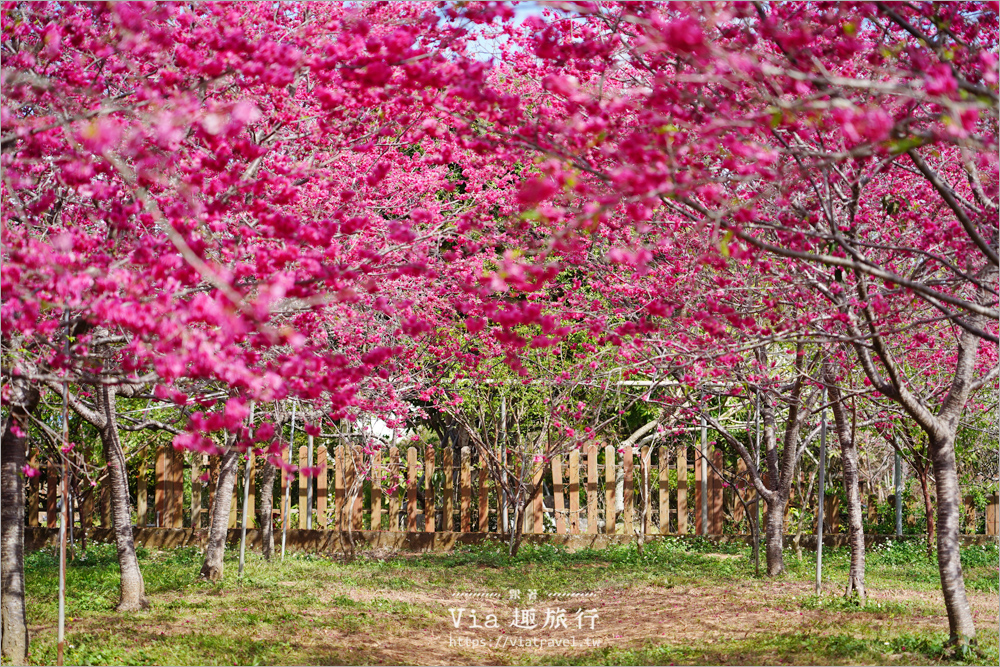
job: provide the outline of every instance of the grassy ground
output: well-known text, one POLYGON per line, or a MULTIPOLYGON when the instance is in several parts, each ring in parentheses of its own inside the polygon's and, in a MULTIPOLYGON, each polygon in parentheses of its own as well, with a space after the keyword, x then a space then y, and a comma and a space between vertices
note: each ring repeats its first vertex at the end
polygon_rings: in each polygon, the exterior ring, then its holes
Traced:
MULTIPOLYGON (((69 566, 67 576, 67 664, 930 664, 998 664, 998 547, 972 547, 962 553, 979 636, 979 653, 960 659, 941 653, 948 629, 935 564, 927 562, 918 545, 883 546, 869 553, 867 572, 870 601, 863 607, 839 597, 847 569, 847 550, 824 551, 824 594, 813 595, 813 553, 801 562, 787 552, 788 575, 775 581, 756 578, 745 547, 715 547, 695 541, 670 540, 647 547, 641 557, 633 546, 569 554, 550 547, 525 547, 515 560, 490 547, 433 555, 367 555, 349 563, 311 554, 295 554, 270 564, 251 554, 243 582, 237 582, 235 553, 227 556, 225 579, 217 585, 197 580, 201 556, 197 549, 139 552, 151 610, 126 616, 113 611, 119 578, 113 547, 100 544, 69 566), (468 610, 456 629, 452 610, 475 609, 481 625, 492 612, 498 619, 498 628, 471 628, 468 610), (512 628, 515 609, 536 608, 535 630, 512 628), (566 609, 566 628, 542 629, 546 609, 566 609), (596 609, 595 629, 576 611, 596 609), (520 590, 521 600, 511 600, 511 590, 520 590)), ((40 551, 26 557, 32 664, 55 664, 58 566, 52 551, 40 551)))

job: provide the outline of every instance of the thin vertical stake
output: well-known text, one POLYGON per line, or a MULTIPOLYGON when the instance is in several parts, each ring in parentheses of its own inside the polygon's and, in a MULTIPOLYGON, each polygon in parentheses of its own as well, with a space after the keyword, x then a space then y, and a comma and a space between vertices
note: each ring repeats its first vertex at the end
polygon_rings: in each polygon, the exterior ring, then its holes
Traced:
MULTIPOLYGON (((57 665, 62 666, 64 662, 65 630, 66 559, 66 534, 68 518, 68 471, 67 454, 69 446, 68 415, 68 382, 64 380, 63 385, 63 405, 62 410, 63 444, 61 451, 63 498, 59 535, 60 560, 58 602, 58 628, 57 665)), ((66 351, 68 357, 69 347, 69 326, 67 313, 66 351)))
MULTIPOLYGON (((290 490, 292 479, 291 473, 288 473, 285 491, 284 506, 285 507, 282 531, 282 537, 281 560, 283 562, 285 556, 288 526, 290 513, 290 490)), ((289 469, 293 464, 292 460, 294 445, 295 420, 297 404, 293 399, 291 421, 291 432, 288 450, 288 459, 289 469)))
MULTIPOLYGON (((761 509, 760 507, 761 495, 756 492, 754 506, 754 515, 753 519, 755 528, 754 533, 754 544, 753 553, 755 568, 755 576, 760 577, 760 562, 759 558, 761 509)), ((760 391, 758 387, 755 393, 755 400, 756 460, 755 465, 759 475, 760 467, 761 434, 760 423, 760 391)))
POLYGON ((700 511, 702 520, 701 523, 703 536, 709 534, 708 517, 708 477, 707 454, 707 422, 703 413, 701 419, 701 457, 698 465, 701 465, 701 487, 700 498, 701 506, 700 511))
MULTIPOLYGON (((307 487, 306 529, 312 529, 313 487, 313 478, 308 476, 306 478, 307 487)), ((314 440, 312 435, 307 435, 307 466, 312 469, 314 458, 314 440)))
MULTIPOLYGON (((238 572, 238 578, 242 580, 245 562, 245 553, 246 537, 248 518, 249 492, 250 486, 253 482, 249 475, 252 467, 250 463, 254 454, 251 446, 246 455, 244 475, 244 492, 242 520, 240 552, 238 572)), ((254 405, 251 402, 249 418, 249 436, 252 440, 253 435, 254 405)))
POLYGON ((822 589, 822 556, 824 529, 825 480, 826 456, 826 416, 824 407, 821 412, 821 428, 818 501, 817 546, 815 589, 815 594, 820 596, 822 589))

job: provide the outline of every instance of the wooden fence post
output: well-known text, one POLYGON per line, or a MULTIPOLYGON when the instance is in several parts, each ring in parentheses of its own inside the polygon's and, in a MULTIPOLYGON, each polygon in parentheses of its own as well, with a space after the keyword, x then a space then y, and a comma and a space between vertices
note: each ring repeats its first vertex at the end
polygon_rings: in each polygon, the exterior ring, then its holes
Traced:
POLYGON ((443 449, 442 454, 442 471, 444 475, 443 500, 442 530, 450 532, 454 530, 454 478, 453 449, 450 445, 446 445, 443 449))
MULTIPOLYGON (((52 528, 57 527, 58 513, 57 507, 58 499, 58 490, 59 482, 58 469, 54 464, 50 464, 47 468, 47 486, 46 523, 47 527, 52 528)), ((106 483, 102 485, 102 490, 108 485, 106 483)), ((107 526, 102 523, 102 528, 107 526)))
POLYGON ((171 450, 172 454, 171 461, 171 512, 172 522, 171 527, 176 528, 184 528, 184 452, 179 450, 171 450))
POLYGON ((417 487, 417 451, 415 447, 411 446, 407 450, 407 532, 415 532, 417 528, 417 499, 416 495, 417 487))
POLYGON ((563 487, 563 479, 562 460, 561 455, 555 455, 552 459, 553 497, 555 520, 555 530, 556 534, 566 534, 565 508, 565 503, 563 487))
POLYGON ((682 535, 687 533, 687 475, 688 471, 687 456, 687 446, 678 446, 676 452, 677 488, 677 534, 682 535))
POLYGON ((996 535, 1000 534, 1000 494, 993 494, 989 499, 986 511, 986 535, 996 535))
POLYGON ((973 496, 969 495, 965 497, 965 528, 964 532, 967 534, 975 534, 977 529, 978 518, 973 496))
POLYGON ((733 486, 733 506, 732 514, 734 523, 738 526, 742 521, 745 515, 743 504, 740 500, 741 498, 749 504, 749 497, 746 497, 746 490, 753 487, 749 485, 745 486, 747 478, 747 468, 745 462, 741 456, 737 458, 737 481, 733 486))
POLYGON ((317 458, 316 460, 317 466, 320 470, 316 483, 317 508, 316 517, 318 528, 325 529, 329 527, 328 504, 328 457, 326 445, 320 445, 316 451, 317 458))
POLYGON ((615 503, 615 455, 616 451, 614 446, 610 445, 606 445, 605 450, 605 534, 615 534, 617 518, 615 503))
POLYGON ((723 479, 720 474, 723 469, 724 461, 722 451, 714 447, 711 455, 714 468, 710 468, 710 521, 710 534, 717 535, 723 535, 724 513, 723 479))
POLYGON ((587 534, 596 534, 597 530, 598 498, 598 448, 596 444, 591 443, 588 447, 587 462, 587 505, 588 519, 587 534))
POLYGON ((344 448, 345 466, 345 482, 347 501, 347 507, 346 512, 351 523, 351 529, 355 531, 362 530, 363 524, 363 480, 357 466, 360 451, 358 447, 351 445, 344 448))
POLYGON ((310 481, 302 471, 308 464, 308 448, 300 445, 298 453, 298 463, 299 467, 298 478, 299 483, 298 494, 298 507, 299 513, 298 522, 298 526, 300 530, 306 529, 309 510, 307 498, 308 490, 308 485, 310 481))
POLYGON ((665 534, 669 533, 670 518, 669 491, 669 468, 667 450, 665 446, 658 447, 658 484, 659 506, 659 534, 665 534))
POLYGON ((707 527, 703 525, 703 513, 702 508, 705 501, 702 496, 702 473, 703 463, 702 458, 704 454, 700 448, 696 446, 695 451, 694 478, 694 493, 693 491, 695 514, 695 534, 700 536, 708 533, 707 527))
POLYGON ((154 525, 160 527, 166 525, 166 508, 165 501, 167 464, 165 448, 161 446, 157 449, 155 461, 154 474, 154 504, 155 520, 154 525))
POLYGON ((113 528, 113 522, 111 516, 111 505, 110 482, 110 478, 106 478, 105 482, 101 486, 100 496, 99 500, 100 504, 99 511, 102 528, 113 528))
MULTIPOLYGON (((29 479, 28 484, 27 500, 28 506, 28 526, 36 527, 39 526, 39 513, 41 476, 39 475, 29 479)), ((37 451, 32 452, 29 462, 29 465, 36 470, 39 470, 38 457, 37 451)))
POLYGON ((191 476, 191 529, 201 529, 202 491, 201 470, 202 454, 196 452, 192 453, 191 476))
POLYGON ((338 445, 335 449, 334 497, 335 513, 334 525, 338 531, 343 531, 347 529, 347 522, 345 518, 345 476, 344 445, 338 445))
POLYGON ((425 448, 424 461, 424 528, 425 532, 435 532, 436 506, 435 492, 433 480, 435 469, 435 452, 432 444, 427 444, 425 448))
POLYGON ((230 509, 228 527, 230 529, 235 529, 238 523, 240 499, 239 488, 242 484, 242 476, 240 472, 240 467, 242 456, 237 456, 235 471, 235 477, 232 490, 232 500, 230 504, 230 509))
POLYGON ((569 458, 569 533, 574 534, 579 534, 580 526, 579 467, 579 450, 570 451, 569 458))
POLYGON ((482 460, 480 460, 480 467, 478 473, 478 480, 479 486, 478 490, 479 498, 479 512, 478 531, 484 533, 489 533, 489 513, 488 476, 487 470, 482 460))
MULTIPOLYGON (((82 492, 81 513, 81 527, 86 535, 93 524, 94 504, 94 488, 89 486, 82 492)), ((36 513, 36 521, 37 519, 37 511, 36 513)))
POLYGON ((630 445, 623 448, 624 483, 623 488, 623 531, 625 535, 634 535, 634 464, 633 447, 630 445))
MULTIPOLYGON (((248 449, 246 465, 249 465, 249 472, 244 479, 248 479, 249 487, 247 496, 247 520, 248 524, 247 528, 260 528, 257 525, 256 500, 256 458, 252 449, 248 449)), ((192 492, 192 504, 194 494, 192 492)))
POLYGON ((461 449, 461 457, 460 498, 460 527, 462 532, 471 532, 471 453, 470 448, 466 446, 461 449))
POLYGON ((396 489, 389 497, 389 531, 394 532, 399 532, 400 508, 400 496, 399 483, 401 479, 400 472, 399 452, 397 447, 393 446, 390 449, 389 477, 396 485, 396 489))
POLYGON ((136 474, 136 525, 140 528, 146 528, 148 510, 147 501, 147 483, 146 479, 147 465, 146 460, 142 459, 139 463, 136 474))
POLYGON ((650 470, 651 464, 650 446, 643 446, 640 450, 640 474, 639 483, 642 490, 642 504, 643 522, 642 531, 644 535, 650 533, 650 527, 652 522, 651 511, 652 477, 650 470), (646 485, 647 481, 649 485, 647 489, 646 485))
POLYGON ((541 460, 533 470, 532 479, 532 492, 534 496, 532 503, 532 520, 531 522, 532 532, 539 534, 544 533, 543 501, 542 486, 542 482, 544 474, 545 462, 541 460))

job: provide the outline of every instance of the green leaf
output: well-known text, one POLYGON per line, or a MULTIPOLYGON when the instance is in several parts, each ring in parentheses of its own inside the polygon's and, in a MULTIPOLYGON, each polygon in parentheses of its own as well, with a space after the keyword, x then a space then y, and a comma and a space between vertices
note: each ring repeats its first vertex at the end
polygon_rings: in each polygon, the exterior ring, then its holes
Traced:
POLYGON ((731 231, 727 231, 723 237, 720 241, 719 248, 720 252, 724 257, 728 258, 730 255, 729 244, 734 236, 731 231))

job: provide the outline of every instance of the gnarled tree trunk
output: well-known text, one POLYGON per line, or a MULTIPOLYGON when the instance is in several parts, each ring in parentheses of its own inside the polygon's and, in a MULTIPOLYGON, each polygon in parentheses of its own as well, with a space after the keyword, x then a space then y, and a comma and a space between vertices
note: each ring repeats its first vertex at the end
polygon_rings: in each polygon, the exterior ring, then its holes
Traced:
POLYGON ((273 493, 277 470, 275 466, 265 460, 262 470, 257 521, 261 535, 262 549, 262 555, 266 560, 270 560, 274 551, 273 520, 272 514, 273 506, 273 493))
POLYGON ((199 575, 211 581, 221 580, 224 569, 224 551, 228 530, 234 485, 235 485, 240 453, 232 446, 221 457, 218 480, 211 511, 208 543, 205 552, 205 559, 199 575))
POLYGON ((115 401, 115 389, 111 386, 102 386, 97 388, 95 395, 98 411, 103 415, 105 423, 99 430, 108 471, 112 519, 120 571, 120 598, 116 610, 121 611, 135 611, 148 608, 149 603, 144 594, 144 581, 139 567, 133 538, 126 461, 119 437, 115 401))
POLYGON ((959 547, 960 502, 961 498, 956 467, 953 432, 931 437, 929 441, 935 476, 937 493, 937 534, 938 562, 943 594, 949 620, 950 645, 966 645, 975 642, 975 628, 964 584, 964 579, 961 567, 959 547))
POLYGON ((22 379, 15 379, 11 384, 9 414, 3 425, 0 447, 0 462, 2 466, 0 473, 0 503, 2 510, 0 521, 0 545, 2 552, 0 559, 0 573, 2 581, 2 655, 4 660, 16 665, 25 664, 29 642, 26 620, 23 552, 24 530, 24 483, 22 469, 26 461, 26 435, 28 427, 28 416, 36 407, 39 399, 38 392, 22 379))
POLYGON ((773 495, 773 499, 769 501, 765 500, 767 508, 767 518, 765 530, 765 552, 768 576, 778 576, 785 573, 785 565, 783 559, 784 517, 785 507, 787 503, 787 496, 776 491, 773 495))

